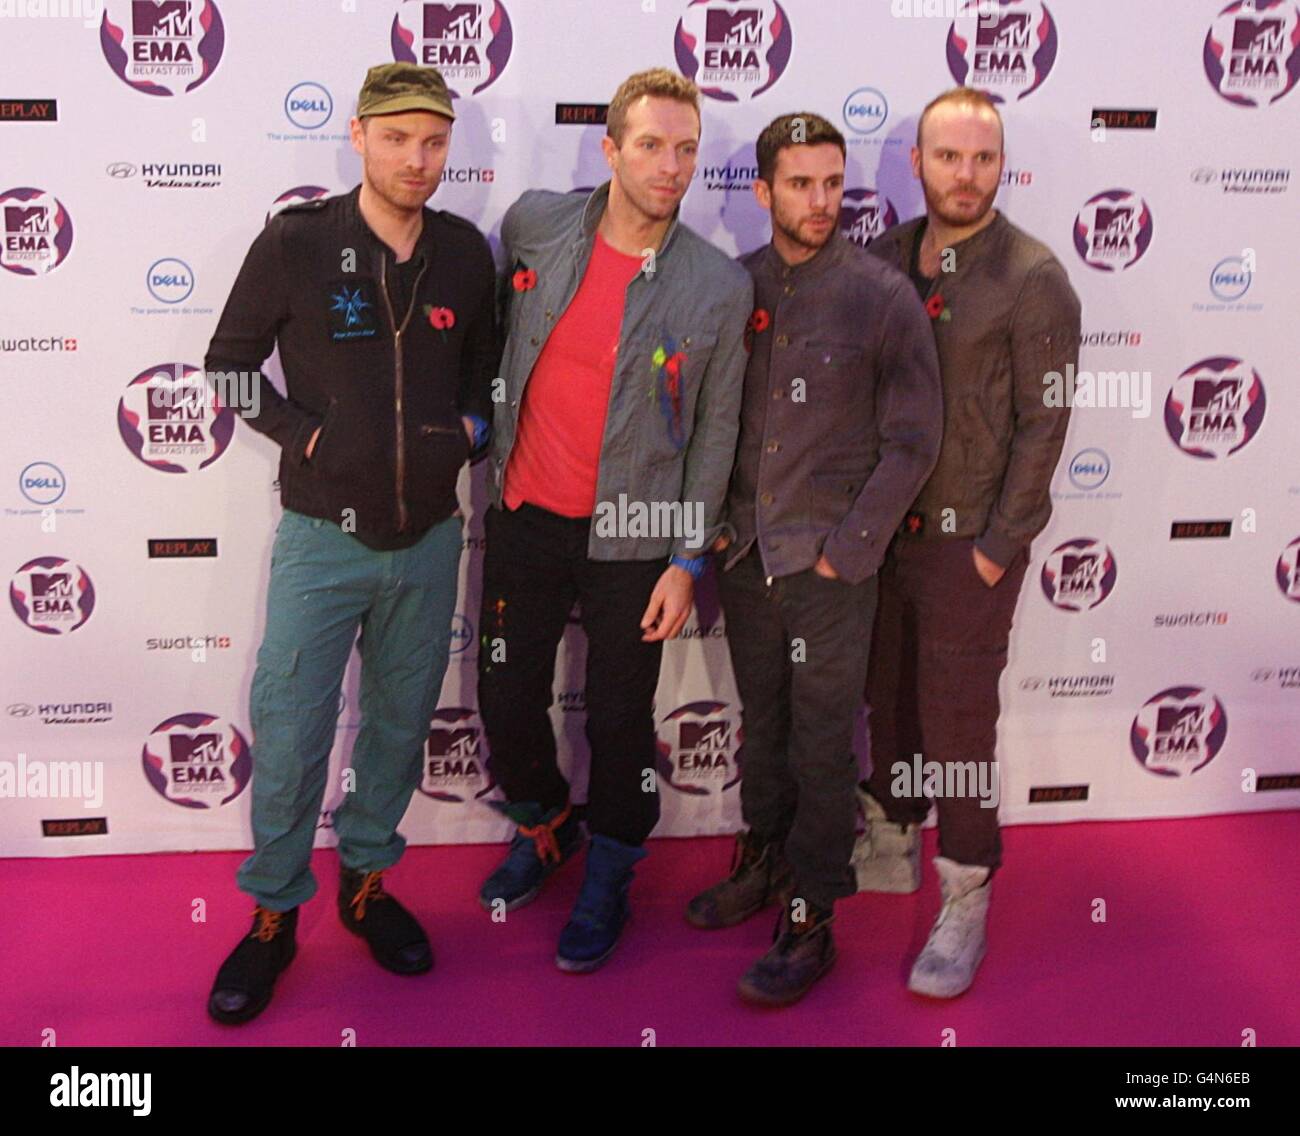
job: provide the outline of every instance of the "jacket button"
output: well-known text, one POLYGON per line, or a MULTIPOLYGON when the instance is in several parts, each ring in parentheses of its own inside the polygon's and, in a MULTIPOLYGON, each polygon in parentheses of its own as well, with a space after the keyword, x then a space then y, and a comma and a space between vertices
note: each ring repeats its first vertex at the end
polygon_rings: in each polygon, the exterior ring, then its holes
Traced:
POLYGON ((795 292, 794 286, 787 285, 784 289, 784 295, 788 296, 792 296, 795 292))
POLYGON ((766 450, 769 453, 777 453, 780 449, 780 444, 775 441, 767 443, 766 450))
POLYGON ((776 345, 782 347, 787 346, 789 342, 789 338, 784 334, 777 337, 775 341, 776 345))
POLYGON ((540 343, 536 336, 530 338, 531 345, 536 346, 540 343))
POLYGON ((763 505, 768 506, 772 505, 774 501, 773 495, 769 492, 761 494, 760 501, 763 505))
POLYGON ((869 536, 869 530, 862 530, 860 533, 860 537, 864 539, 869 536))
POLYGON ((546 318, 549 319, 553 318, 553 314, 552 310, 548 309, 545 312, 546 318))
POLYGON ((510 404, 512 408, 514 408, 518 406, 518 400, 512 400, 510 404))
POLYGON ((773 396, 774 400, 779 400, 784 397, 784 392, 782 388, 779 388, 774 391, 773 396))

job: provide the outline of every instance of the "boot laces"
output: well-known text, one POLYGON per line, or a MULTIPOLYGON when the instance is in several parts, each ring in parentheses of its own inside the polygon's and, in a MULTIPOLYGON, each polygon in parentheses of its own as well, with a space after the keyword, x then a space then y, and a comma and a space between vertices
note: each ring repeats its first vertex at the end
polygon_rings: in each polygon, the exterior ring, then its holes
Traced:
POLYGON ((358 922, 364 919, 367 902, 376 902, 389 898, 384 891, 382 882, 383 870, 368 872, 356 894, 349 903, 355 910, 355 917, 358 922))
POLYGON ((564 810, 551 821, 532 826, 519 825, 518 831, 522 835, 533 840, 538 858, 544 865, 549 862, 557 864, 561 861, 561 852, 554 832, 570 817, 572 803, 566 803, 564 810))
POLYGON ((260 906, 255 908, 254 915, 259 921, 258 925, 250 936, 263 943, 270 943, 282 929, 284 913, 273 911, 260 906))

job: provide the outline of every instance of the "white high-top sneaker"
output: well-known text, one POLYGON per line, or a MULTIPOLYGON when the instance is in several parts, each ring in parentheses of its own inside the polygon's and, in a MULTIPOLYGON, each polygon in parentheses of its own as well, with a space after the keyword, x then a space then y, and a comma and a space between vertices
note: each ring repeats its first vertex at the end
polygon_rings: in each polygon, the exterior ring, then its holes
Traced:
POLYGON ((941 883, 943 906, 934 924, 927 942, 912 968, 907 988, 916 993, 937 998, 955 997, 970 988, 986 948, 986 920, 990 897, 989 867, 964 865, 937 856, 934 861, 941 883))
POLYGON ((877 892, 907 894, 918 890, 921 883, 921 823, 900 824, 889 821, 880 803, 859 785, 856 790, 862 807, 866 825, 865 830, 855 842, 852 859, 859 892, 877 892))

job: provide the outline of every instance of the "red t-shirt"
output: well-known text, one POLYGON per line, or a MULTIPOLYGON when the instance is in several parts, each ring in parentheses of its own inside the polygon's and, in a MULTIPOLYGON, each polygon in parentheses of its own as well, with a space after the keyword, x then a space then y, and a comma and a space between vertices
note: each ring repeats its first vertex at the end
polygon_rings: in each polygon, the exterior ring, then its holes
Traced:
POLYGON ((524 501, 563 516, 577 518, 593 515, 600 453, 623 316, 626 289, 642 265, 641 257, 625 255, 610 247, 597 232, 589 264, 572 301, 549 335, 529 378, 504 485, 504 503, 513 511, 524 501))

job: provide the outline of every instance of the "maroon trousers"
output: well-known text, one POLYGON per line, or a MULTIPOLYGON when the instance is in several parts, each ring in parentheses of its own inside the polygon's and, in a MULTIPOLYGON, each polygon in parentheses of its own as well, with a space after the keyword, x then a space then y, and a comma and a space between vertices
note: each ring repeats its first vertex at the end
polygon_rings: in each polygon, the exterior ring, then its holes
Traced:
POLYGON ((996 807, 987 807, 975 788, 996 783, 994 759, 1000 703, 997 685, 1006 663, 1012 619, 1027 565, 1027 553, 1019 552, 995 587, 986 586, 974 566, 972 538, 927 539, 900 535, 893 543, 879 574, 879 602, 874 628, 866 695, 870 710, 871 773, 864 785, 893 822, 906 823, 924 821, 931 804, 915 771, 942 768, 947 774, 930 782, 938 812, 940 854, 959 863, 997 868, 1001 849, 996 807))

